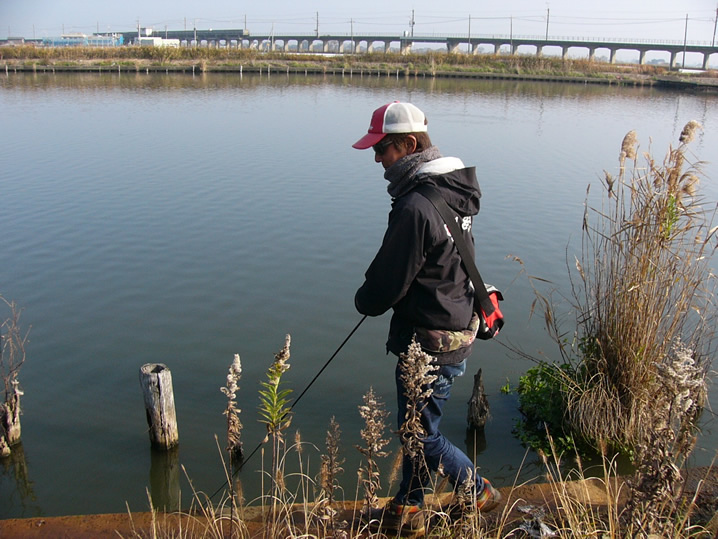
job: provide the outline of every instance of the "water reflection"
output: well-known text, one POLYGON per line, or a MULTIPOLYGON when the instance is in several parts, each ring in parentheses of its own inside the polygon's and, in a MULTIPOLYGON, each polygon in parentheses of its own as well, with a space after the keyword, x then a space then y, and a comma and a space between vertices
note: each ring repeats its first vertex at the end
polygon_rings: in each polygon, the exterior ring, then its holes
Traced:
MULTIPOLYGON (((336 85, 346 88, 355 86, 365 89, 399 89, 403 92, 417 90, 431 94, 494 94, 510 97, 528 97, 535 99, 547 96, 557 97, 606 98, 606 84, 588 83, 560 83, 556 82, 491 79, 440 78, 430 77, 371 75, 346 70, 332 74, 276 74, 207 73, 203 72, 178 74, 148 73, 141 71, 126 73, 75 73, 25 72, 11 73, 0 77, 0 87, 28 90, 67 88, 87 90, 116 88, 158 90, 169 91, 181 89, 222 89, 240 87, 252 88, 265 87, 336 85)), ((647 96, 661 91, 648 87, 629 87, 620 90, 636 96, 647 96)))
POLYGON ((180 509, 181 498, 180 479, 180 470, 179 447, 175 446, 173 449, 165 450, 151 449, 151 463, 149 475, 150 493, 153 507, 161 511, 175 511, 180 509))
POLYGON ((37 503, 37 499, 33 487, 33 483, 30 479, 29 471, 22 442, 12 446, 10 456, 0 460, 0 464, 2 472, 0 476, 0 483, 6 483, 12 487, 3 486, 3 502, 0 506, 0 518, 19 517, 29 518, 42 515, 42 511, 37 503))
POLYGON ((487 448, 487 442, 485 429, 482 427, 480 428, 470 428, 466 430, 465 443, 468 450, 468 454, 478 456, 482 454, 487 448))

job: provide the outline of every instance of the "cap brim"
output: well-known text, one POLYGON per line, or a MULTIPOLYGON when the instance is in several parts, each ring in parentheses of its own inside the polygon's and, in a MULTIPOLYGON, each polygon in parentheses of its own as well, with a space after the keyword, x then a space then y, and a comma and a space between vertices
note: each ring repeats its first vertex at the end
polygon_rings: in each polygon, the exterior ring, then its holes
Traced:
POLYGON ((368 133, 365 135, 355 143, 352 146, 353 148, 362 150, 367 149, 371 147, 381 141, 387 134, 381 133, 368 133))

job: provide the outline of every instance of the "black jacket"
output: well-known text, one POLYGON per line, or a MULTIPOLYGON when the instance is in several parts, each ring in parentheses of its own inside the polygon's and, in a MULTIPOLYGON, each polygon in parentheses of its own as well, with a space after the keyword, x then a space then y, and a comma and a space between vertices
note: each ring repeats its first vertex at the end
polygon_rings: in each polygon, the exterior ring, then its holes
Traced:
MULTIPOLYGON (((407 351, 416 326, 431 329, 462 330, 468 328, 473 311, 473 288, 461 262, 460 256, 441 217, 430 201, 413 189, 393 201, 382 245, 365 274, 365 282, 356 293, 355 306, 360 313, 377 317, 393 307, 393 313, 386 350, 398 355, 407 351)), ((436 175, 420 176, 418 182, 433 185, 457 215, 472 255, 475 247, 471 231, 472 217, 479 212, 480 191, 474 168, 470 167, 436 175)), ((467 357, 471 351, 470 346, 437 358, 439 363, 456 363, 467 357)))

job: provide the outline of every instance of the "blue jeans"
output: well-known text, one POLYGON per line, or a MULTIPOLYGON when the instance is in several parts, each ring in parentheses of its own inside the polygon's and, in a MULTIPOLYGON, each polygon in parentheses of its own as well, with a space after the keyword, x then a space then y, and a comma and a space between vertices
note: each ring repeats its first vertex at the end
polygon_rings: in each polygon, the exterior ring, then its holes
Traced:
MULTIPOLYGON (((436 373, 438 377, 433 384, 433 391, 421 413, 421 421, 427 436, 422 440, 424 444, 424 462, 416 462, 405 455, 402 466, 402 481, 395 499, 401 504, 414 505, 422 505, 425 493, 430 486, 431 472, 436 472, 440 464, 454 487, 459 487, 473 473, 478 495, 483 486, 481 477, 477 474, 473 463, 464 452, 450 442, 439 430, 444 405, 448 402, 452 385, 455 377, 463 375, 466 369, 466 359, 459 364, 451 365, 442 365, 436 373)), ((398 420, 400 428, 406 415, 407 401, 404 388, 400 378, 400 367, 397 363, 396 376, 398 403, 398 420)))

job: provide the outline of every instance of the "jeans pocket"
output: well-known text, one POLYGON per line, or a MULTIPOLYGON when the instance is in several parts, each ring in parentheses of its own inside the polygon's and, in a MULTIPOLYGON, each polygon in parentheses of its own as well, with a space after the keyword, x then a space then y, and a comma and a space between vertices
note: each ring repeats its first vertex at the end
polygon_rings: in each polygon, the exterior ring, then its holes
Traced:
POLYGON ((442 374, 444 373, 440 373, 434 383, 433 387, 432 396, 439 398, 448 398, 450 391, 451 387, 453 384, 454 376, 442 374))
POLYGON ((466 362, 464 361, 456 365, 446 365, 440 367, 435 381, 433 385, 433 396, 438 398, 449 399, 450 390, 456 377, 464 374, 466 367, 466 362))

